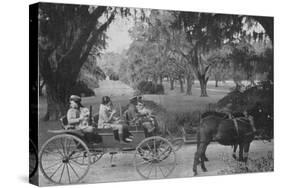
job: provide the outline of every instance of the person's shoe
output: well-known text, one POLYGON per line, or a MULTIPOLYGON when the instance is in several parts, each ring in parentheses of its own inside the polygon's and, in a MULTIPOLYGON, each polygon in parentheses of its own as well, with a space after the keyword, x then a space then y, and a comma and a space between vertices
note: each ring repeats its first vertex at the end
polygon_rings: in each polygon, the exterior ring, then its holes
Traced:
POLYGON ((127 142, 131 142, 134 141, 130 138, 125 138, 124 140, 127 142))
POLYGON ((154 131, 155 129, 155 127, 151 127, 153 128, 148 129, 149 134, 150 133, 154 131))

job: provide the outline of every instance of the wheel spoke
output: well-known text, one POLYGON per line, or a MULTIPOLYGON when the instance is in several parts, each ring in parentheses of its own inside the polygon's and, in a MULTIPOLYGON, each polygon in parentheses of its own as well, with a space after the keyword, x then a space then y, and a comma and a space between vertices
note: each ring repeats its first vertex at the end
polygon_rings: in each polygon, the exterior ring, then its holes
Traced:
POLYGON ((83 155, 85 154, 80 155, 80 151, 77 156, 73 156, 69 158, 72 160, 73 159, 77 159, 85 156, 83 155))
POLYGON ((153 165, 152 163, 151 168, 147 176, 148 177, 149 177, 153 169, 153 165))
POLYGON ((60 141, 62 148, 64 156, 66 156, 65 147, 64 146, 63 139, 61 137, 60 141))
POLYGON ((68 145, 68 139, 65 139, 64 145, 67 157, 69 153, 68 148, 69 150, 68 145))
POLYGON ((66 168, 67 170, 69 183, 71 184, 70 172, 69 171, 68 164, 66 164, 66 168))
POLYGON ((156 155, 156 139, 154 139, 154 155, 156 155))
POLYGON ((76 167, 77 165, 80 169, 84 169, 85 168, 81 167, 81 164, 76 161, 72 161, 73 160, 69 161, 70 163, 74 165, 75 164, 76 167), (72 163, 70 162, 74 162, 72 163))
POLYGON ((157 165, 155 168, 155 176, 157 179, 157 165))
POLYGON ((43 152, 47 154, 58 154, 62 156, 60 152, 56 151, 52 151, 45 149, 43 152))
POLYGON ((71 168, 75 175, 79 178, 79 176, 75 170, 72 166, 70 162, 69 164, 70 168, 71 168))
POLYGON ((51 165, 52 166, 44 167, 45 170, 51 169, 50 168, 54 167, 62 162, 60 161, 56 163, 51 165))
POLYGON ((141 161, 142 162, 135 164, 139 166, 139 165, 143 165, 147 163, 149 164, 153 163, 151 161, 153 160, 145 160, 141 161))
POLYGON ((160 170, 161 174, 162 172, 163 177, 166 177, 162 170, 160 166, 158 166, 160 170))
POLYGON ((63 162, 53 173, 50 177, 51 178, 55 175, 58 170, 63 164, 63 162))
POLYGON ((76 152, 76 148, 77 150, 78 148, 81 144, 82 143, 78 143, 79 144, 76 144, 75 150, 76 152))
POLYGON ((59 181, 60 184, 62 178, 65 167, 65 162, 61 173, 61 175, 59 181))
POLYGON ((55 147, 55 148, 62 157, 64 157, 63 153, 61 152, 57 146, 58 145, 56 145, 52 142, 51 142, 55 147))
POLYGON ((153 151, 152 150, 148 143, 146 143, 147 147, 148 145, 149 151, 153 151))

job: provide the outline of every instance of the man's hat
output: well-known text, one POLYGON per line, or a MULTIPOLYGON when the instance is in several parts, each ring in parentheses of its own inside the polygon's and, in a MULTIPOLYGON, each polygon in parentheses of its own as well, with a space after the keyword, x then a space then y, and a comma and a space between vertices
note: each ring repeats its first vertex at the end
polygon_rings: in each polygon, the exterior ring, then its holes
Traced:
POLYGON ((129 99, 130 103, 136 103, 140 101, 142 101, 142 96, 133 96, 133 97, 129 99))
POLYGON ((79 102, 81 102, 81 97, 80 97, 76 95, 71 95, 70 97, 70 101, 79 102))

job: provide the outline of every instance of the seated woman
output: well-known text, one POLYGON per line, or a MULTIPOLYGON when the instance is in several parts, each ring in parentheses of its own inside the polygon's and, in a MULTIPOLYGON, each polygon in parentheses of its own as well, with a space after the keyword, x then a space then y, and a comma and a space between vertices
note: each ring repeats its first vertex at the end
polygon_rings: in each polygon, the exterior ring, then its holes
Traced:
POLYGON ((104 96, 103 98, 102 96, 102 102, 100 106, 99 113, 98 128, 111 128, 115 131, 116 130, 118 131, 119 139, 116 139, 121 142, 123 141, 127 142, 131 142, 133 140, 127 137, 126 139, 123 135, 124 130, 124 126, 119 122, 119 118, 118 118, 114 116, 116 112, 113 108, 112 110, 112 104, 111 100, 108 96, 104 96), (120 140, 121 139, 123 140, 120 140))
POLYGON ((143 126, 145 131, 147 131, 147 136, 151 136, 156 130, 156 122, 155 118, 152 114, 152 111, 146 108, 142 102, 138 102, 137 106, 136 107, 138 114, 138 122, 143 126))
POLYGON ((88 125, 89 111, 88 109, 83 107, 81 103, 81 99, 80 97, 75 95, 71 95, 70 98, 70 107, 68 111, 67 112, 67 121, 68 119, 69 128, 80 130, 81 130, 84 135, 87 142, 100 142, 101 140, 101 138, 94 132, 94 128, 93 127, 88 125))

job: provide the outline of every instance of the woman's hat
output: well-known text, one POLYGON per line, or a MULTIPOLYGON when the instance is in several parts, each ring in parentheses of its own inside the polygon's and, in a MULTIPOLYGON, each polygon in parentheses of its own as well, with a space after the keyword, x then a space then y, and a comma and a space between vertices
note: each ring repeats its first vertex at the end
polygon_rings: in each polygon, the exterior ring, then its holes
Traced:
POLYGON ((136 103, 140 101, 142 101, 142 96, 138 95, 139 96, 133 96, 133 97, 129 99, 130 103, 136 103))
POLYGON ((111 100, 109 96, 103 96, 102 99, 102 104, 104 104, 104 105, 109 103, 111 100))
POLYGON ((81 97, 80 97, 76 95, 71 95, 70 97, 70 101, 79 102, 80 104, 81 100, 81 97))

